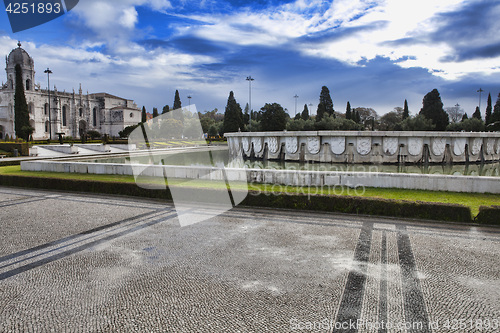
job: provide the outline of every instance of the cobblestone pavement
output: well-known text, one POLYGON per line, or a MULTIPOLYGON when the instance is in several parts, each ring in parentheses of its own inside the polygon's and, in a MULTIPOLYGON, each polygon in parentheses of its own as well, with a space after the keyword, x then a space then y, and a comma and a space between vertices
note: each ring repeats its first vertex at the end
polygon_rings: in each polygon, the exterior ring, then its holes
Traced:
POLYGON ((238 208, 204 222, 180 228, 172 205, 138 199, 16 189, 0 187, 0 332, 356 332, 500 332, 500 229, 328 214, 238 208))

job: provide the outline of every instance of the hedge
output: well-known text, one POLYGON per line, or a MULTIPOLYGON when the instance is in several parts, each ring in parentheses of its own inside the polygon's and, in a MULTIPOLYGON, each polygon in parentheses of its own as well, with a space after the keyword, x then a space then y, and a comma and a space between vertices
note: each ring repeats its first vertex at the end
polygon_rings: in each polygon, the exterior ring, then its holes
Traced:
POLYGON ((292 209, 311 210, 333 212, 339 212, 353 214, 360 214, 424 219, 444 221, 463 222, 472 222, 470 207, 454 204, 400 201, 385 199, 346 196, 324 195, 305 195, 301 194, 289 195, 255 192, 251 191, 247 197, 242 203, 243 205, 254 206, 292 209))
POLYGON ((1 158, 0 161, 0 167, 7 166, 20 165, 21 162, 18 160, 4 161, 3 162, 1 158))
POLYGON ((486 224, 493 224, 500 225, 500 206, 480 206, 479 210, 479 214, 476 216, 475 220, 477 223, 486 224))
POLYGON ((6 142, 5 142, 0 142, 0 150, 13 153, 15 148, 16 149, 18 150, 19 155, 28 156, 29 154, 29 144, 27 143, 6 142))
MULTIPOLYGON (((328 195, 278 194, 266 192, 249 191, 248 195, 241 204, 249 206, 307 210, 385 216, 459 222, 472 222, 470 207, 454 204, 400 201, 385 199, 328 195)), ((74 180, 51 178, 43 178, 7 175, 0 175, 0 185, 45 189, 98 193, 116 195, 125 195, 168 200, 172 200, 172 196, 169 190, 154 190, 141 188, 134 183, 104 182, 85 180, 74 180)), ((220 198, 222 193, 227 190, 203 189, 204 196, 211 198, 220 198)), ((482 207, 483 216, 490 216, 498 222, 498 215, 500 211, 500 207, 495 208, 495 212, 490 213, 490 207, 482 207)), ((487 218, 478 216, 478 223, 492 223, 487 218)), ((186 188, 186 191, 193 191, 193 188, 186 188)))

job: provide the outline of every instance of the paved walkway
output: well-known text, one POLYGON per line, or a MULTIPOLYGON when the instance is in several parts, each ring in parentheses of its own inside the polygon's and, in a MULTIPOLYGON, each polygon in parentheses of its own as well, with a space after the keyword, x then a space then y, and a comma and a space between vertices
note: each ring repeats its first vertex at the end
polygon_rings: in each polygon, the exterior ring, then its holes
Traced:
POLYGON ((172 205, 139 199, 71 194, 0 187, 0 332, 340 332, 500 332, 500 229, 407 222, 389 219, 311 213, 237 208, 205 222, 181 228, 172 205))

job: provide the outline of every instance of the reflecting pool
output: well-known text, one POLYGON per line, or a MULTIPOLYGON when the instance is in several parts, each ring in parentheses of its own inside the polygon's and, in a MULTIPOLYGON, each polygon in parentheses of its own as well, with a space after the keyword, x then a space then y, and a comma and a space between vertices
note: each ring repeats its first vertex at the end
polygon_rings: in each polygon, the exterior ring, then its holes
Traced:
MULTIPOLYGON (((207 164, 207 151, 187 151, 178 152, 172 151, 164 152, 160 152, 152 158, 150 154, 144 154, 138 153, 133 155, 132 163, 149 164, 178 165, 189 166, 209 166, 213 165, 231 167, 243 167, 255 169, 276 169, 299 170, 327 171, 369 172, 431 174, 458 175, 500 177, 500 162, 486 164, 450 165, 431 165, 427 166, 411 165, 363 165, 323 163, 310 163, 267 161, 244 161, 243 164, 231 162, 228 166, 229 156, 227 149, 216 149, 210 151, 212 164, 207 164)), ((121 156, 86 159, 82 159, 81 161, 92 163, 104 163, 125 164, 131 162, 131 157, 126 155, 121 156)))

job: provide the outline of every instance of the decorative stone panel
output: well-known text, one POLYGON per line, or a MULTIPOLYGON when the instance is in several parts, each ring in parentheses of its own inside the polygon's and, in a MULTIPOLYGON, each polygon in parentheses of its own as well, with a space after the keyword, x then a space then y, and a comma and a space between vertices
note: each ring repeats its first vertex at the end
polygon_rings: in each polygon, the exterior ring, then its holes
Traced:
POLYGON ((453 141, 453 152, 456 156, 460 156, 464 155, 465 151, 465 147, 467 142, 466 138, 455 138, 453 141))
POLYGON ((494 154, 495 152, 495 141, 497 141, 493 138, 488 138, 486 142, 486 150, 487 154, 494 154))
POLYGON ((254 148, 254 152, 256 153, 260 153, 262 150, 262 138, 258 137, 254 137, 253 136, 252 141, 254 148))
POLYGON ((307 140, 307 145, 308 151, 312 154, 318 154, 320 150, 320 141, 321 143, 320 137, 308 137, 307 140))
POLYGON ((278 152, 279 146, 279 141, 277 137, 269 137, 267 141, 268 141, 268 143, 269 151, 274 154, 278 152))
POLYGON ((392 137, 384 137, 383 140, 383 149, 386 154, 390 155, 394 155, 398 150, 398 145, 399 141, 398 138, 392 137))
POLYGON ((249 138, 247 137, 243 137, 242 140, 242 147, 245 153, 249 153, 250 147, 249 138))
POLYGON ((433 154, 437 156, 441 156, 444 154, 446 147, 446 138, 434 138, 432 141, 432 150, 433 154))
POLYGON ((344 137, 331 137, 329 141, 330 141, 330 145, 332 153, 339 155, 343 154, 345 152, 346 142, 346 138, 344 137))
POLYGON ((476 138, 472 140, 471 151, 472 154, 474 155, 478 155, 480 152, 483 140, 482 138, 476 138))
POLYGON ((285 143, 287 152, 291 154, 295 154, 297 152, 298 148, 298 138, 296 137, 286 137, 286 141, 285 143))
POLYGON ((370 137, 358 137, 357 140, 357 152, 361 155, 366 155, 370 153, 371 149, 371 143, 372 141, 370 137))
POLYGON ((417 156, 422 154, 423 144, 423 139, 421 138, 409 138, 408 141, 408 151, 410 155, 417 156))

